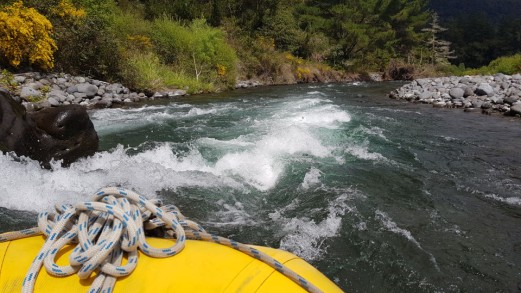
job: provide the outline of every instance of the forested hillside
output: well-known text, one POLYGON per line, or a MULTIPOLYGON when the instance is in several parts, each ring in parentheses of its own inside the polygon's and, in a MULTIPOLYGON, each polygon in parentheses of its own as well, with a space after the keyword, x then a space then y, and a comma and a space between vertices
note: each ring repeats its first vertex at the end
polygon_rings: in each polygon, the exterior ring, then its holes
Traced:
POLYGON ((474 68, 482 66, 501 56, 508 56, 521 52, 521 1, 517 0, 431 0, 429 7, 440 15, 440 23, 448 29, 442 36, 452 43, 452 47, 455 51, 456 58, 452 62, 457 65, 461 64, 465 66, 474 68))
MULTIPOLYGON (((87 75, 102 79, 123 82, 135 89, 187 88, 192 92, 221 90, 233 86, 237 79, 256 79, 266 83, 286 83, 343 80, 349 73, 384 72, 391 78, 410 78, 414 75, 440 74, 450 69, 450 62, 473 67, 480 66, 499 56, 516 54, 519 50, 520 18, 504 19, 496 25, 486 16, 463 16, 449 19, 443 9, 439 11, 442 16, 439 22, 429 6, 429 0, 256 0, 24 0, 0 0, 0 64, 11 71, 24 70, 50 70, 87 75)), ((442 1, 435 1, 431 8, 443 7, 442 1)))
POLYGON ((452 0, 430 0, 429 7, 438 13, 443 21, 451 20, 451 19, 464 17, 468 15, 484 14, 494 23, 499 23, 506 18, 519 18, 521 13, 521 1, 517 0, 460 0, 456 1, 452 0))

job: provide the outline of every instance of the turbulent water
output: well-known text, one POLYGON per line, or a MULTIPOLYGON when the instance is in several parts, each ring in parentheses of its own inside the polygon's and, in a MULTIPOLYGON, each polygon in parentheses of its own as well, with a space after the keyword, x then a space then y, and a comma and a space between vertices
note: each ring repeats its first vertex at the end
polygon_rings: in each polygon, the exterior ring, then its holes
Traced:
POLYGON ((33 161, 15 159, 8 155, 0 155, 0 232, 33 225, 36 211, 50 210, 56 202, 76 202, 84 199, 101 187, 113 184, 134 189, 150 197, 159 197, 179 206, 185 215, 199 222, 212 232, 244 242, 286 249, 308 260, 346 291, 365 292, 516 292, 521 279, 521 125, 519 120, 485 116, 398 102, 386 98, 385 94, 401 84, 355 84, 311 85, 263 88, 237 91, 221 95, 197 96, 129 109, 106 109, 92 112, 91 116, 100 137, 102 152, 62 169, 57 163, 52 171, 42 169, 33 161))

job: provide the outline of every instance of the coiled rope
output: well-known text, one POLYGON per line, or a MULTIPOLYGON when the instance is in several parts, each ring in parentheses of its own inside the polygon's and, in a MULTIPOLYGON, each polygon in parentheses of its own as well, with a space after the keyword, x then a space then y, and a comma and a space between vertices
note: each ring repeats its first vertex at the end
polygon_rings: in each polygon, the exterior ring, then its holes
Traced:
POLYGON ((199 224, 185 218, 175 205, 162 205, 161 200, 149 200, 133 191, 114 187, 106 187, 97 192, 91 202, 78 203, 74 207, 70 205, 56 206, 57 214, 40 213, 38 217, 38 227, 19 231, 0 234, 0 242, 41 234, 46 235, 46 241, 33 261, 23 282, 22 292, 26 293, 33 292, 38 274, 43 264, 49 274, 56 276, 67 276, 77 273, 80 279, 88 279, 94 271, 99 272, 88 292, 112 292, 117 278, 129 275, 135 269, 138 259, 138 249, 148 256, 162 258, 176 255, 183 249, 187 238, 218 243, 238 250, 262 261, 286 276, 310 292, 322 292, 321 290, 270 256, 250 246, 225 238, 207 233, 199 224), (170 248, 154 248, 146 242, 145 231, 160 228, 176 239, 170 248), (56 255, 68 243, 78 243, 69 257, 70 265, 58 266, 55 262, 56 255), (124 253, 128 259, 127 263, 122 265, 124 253))

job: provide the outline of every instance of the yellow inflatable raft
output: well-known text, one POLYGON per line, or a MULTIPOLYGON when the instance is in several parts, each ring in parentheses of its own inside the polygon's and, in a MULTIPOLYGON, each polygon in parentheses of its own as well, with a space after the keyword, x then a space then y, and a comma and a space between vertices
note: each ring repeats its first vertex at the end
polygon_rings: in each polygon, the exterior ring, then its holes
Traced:
MULTIPOLYGON (((140 253, 138 264, 134 272, 128 277, 119 278, 114 288, 114 292, 263 292, 269 293, 278 292, 305 292, 303 288, 269 266, 254 258, 229 247, 205 241, 187 240, 185 248, 178 255, 168 258, 152 258, 140 253)), ((0 243, 0 293, 20 292, 23 280, 31 263, 45 241, 43 236, 34 236, 22 239, 0 243)), ((266 253, 291 269, 325 292, 343 292, 336 285, 317 270, 303 260, 288 252, 265 247, 253 246, 259 250, 266 253)), ((76 275, 65 277, 56 277, 49 275, 43 267, 36 281, 35 292, 86 292, 89 288, 93 278, 81 281, 76 275)), ((149 244, 158 247, 167 247, 171 245, 171 240, 153 238, 148 238, 149 244)), ((67 263, 69 254, 73 246, 69 246, 59 254, 58 265, 67 263)))

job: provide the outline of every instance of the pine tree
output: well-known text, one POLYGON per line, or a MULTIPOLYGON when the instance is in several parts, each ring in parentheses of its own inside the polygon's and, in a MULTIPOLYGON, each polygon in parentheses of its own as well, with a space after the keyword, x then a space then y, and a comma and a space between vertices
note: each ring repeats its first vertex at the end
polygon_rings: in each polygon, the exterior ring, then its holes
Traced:
POLYGON ((440 33, 448 30, 439 24, 439 17, 435 12, 432 16, 432 20, 429 27, 422 30, 427 33, 429 37, 426 43, 430 51, 430 57, 432 65, 443 64, 449 64, 448 60, 456 58, 453 51, 450 48, 451 42, 444 40, 440 39, 439 36, 440 33))

